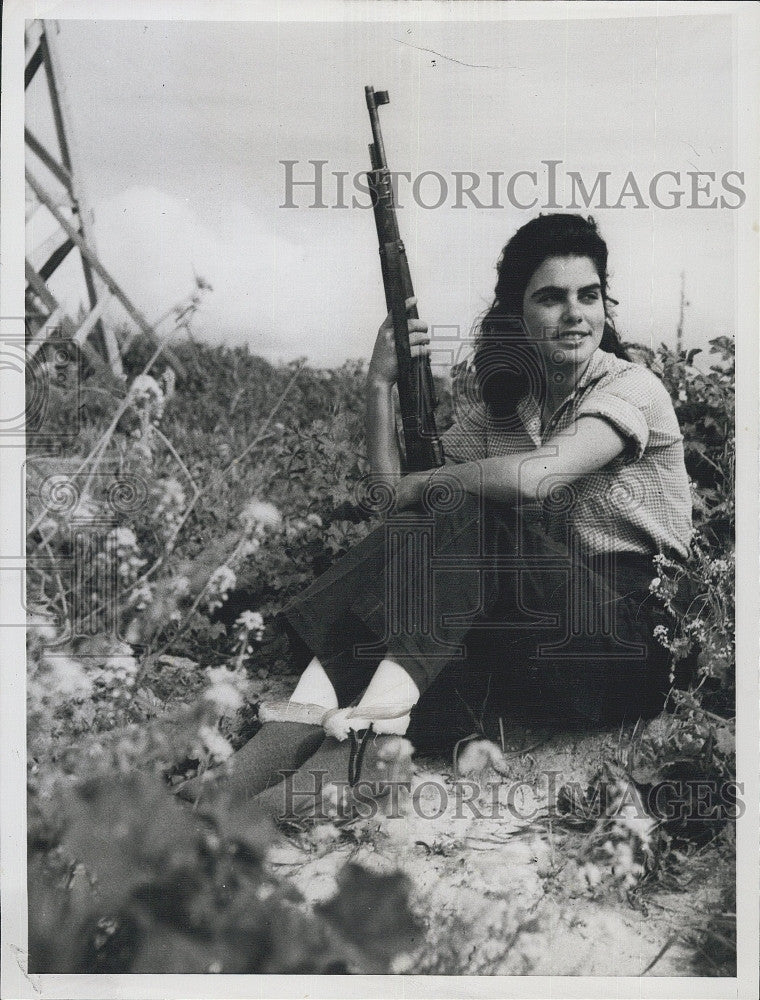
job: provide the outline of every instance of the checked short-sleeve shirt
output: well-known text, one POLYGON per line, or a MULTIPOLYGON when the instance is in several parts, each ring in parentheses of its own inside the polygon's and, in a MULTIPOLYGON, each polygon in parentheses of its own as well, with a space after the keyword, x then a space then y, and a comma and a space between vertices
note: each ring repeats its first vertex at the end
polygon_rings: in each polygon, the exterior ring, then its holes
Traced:
POLYGON ((517 406, 517 419, 505 423, 494 419, 486 404, 476 398, 456 406, 456 421, 442 436, 447 465, 530 451, 549 441, 557 433, 572 426, 583 414, 607 420, 627 442, 623 453, 605 467, 554 490, 550 489, 543 506, 544 525, 550 536, 559 538, 570 526, 588 553, 619 551, 686 557, 692 531, 690 487, 684 463, 683 439, 668 391, 648 368, 597 349, 573 392, 543 428, 539 404, 531 395, 523 398, 517 406))

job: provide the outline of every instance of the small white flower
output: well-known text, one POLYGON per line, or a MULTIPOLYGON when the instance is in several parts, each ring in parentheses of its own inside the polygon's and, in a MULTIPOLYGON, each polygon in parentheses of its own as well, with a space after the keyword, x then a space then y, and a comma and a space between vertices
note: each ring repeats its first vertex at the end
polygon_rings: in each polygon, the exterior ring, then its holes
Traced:
POLYGON ((264 627, 264 621, 260 612, 244 611, 239 616, 235 624, 239 627, 248 631, 261 631, 264 627))
POLYGON ((163 392, 157 381, 152 376, 145 374, 141 374, 136 377, 132 384, 132 393, 136 396, 144 395, 149 396, 163 397, 163 392))
POLYGON ((84 697, 92 691, 92 682, 87 676, 81 663, 64 655, 46 655, 43 661, 48 670, 45 680, 45 686, 48 692, 55 699, 61 699, 84 697))
POLYGON ((227 683, 213 684, 205 693, 205 699, 212 702, 220 714, 234 714, 243 704, 243 698, 238 689, 232 685, 227 683))
POLYGON ((479 774, 491 767, 498 771, 502 770, 506 767, 503 754, 497 745, 487 740, 474 740, 468 743, 459 755, 457 762, 457 770, 463 776, 479 774))
POLYGON ((233 714, 242 706, 250 685, 248 678, 242 670, 233 671, 224 666, 216 668, 207 668, 205 672, 210 682, 210 686, 204 694, 205 699, 213 703, 221 714, 233 714))
POLYGON ((138 663, 134 656, 128 655, 111 655, 105 662, 105 669, 113 671, 114 676, 120 677, 124 679, 135 675, 138 670, 138 663))
POLYGON ((145 583, 133 591, 130 595, 128 605, 139 611, 144 610, 149 605, 153 598, 153 589, 151 583, 145 583))
POLYGON ((167 400, 173 396, 176 384, 176 372, 171 367, 167 367, 161 376, 159 380, 160 385, 164 393, 164 396, 167 400))
POLYGON ((125 527, 116 527, 108 535, 114 542, 118 549, 135 549, 137 546, 137 539, 132 529, 125 527))
POLYGON ((187 576, 176 576, 171 579, 170 585, 175 596, 180 597, 188 593, 190 586, 190 582, 187 576))
POLYGON ((649 591, 653 593, 657 591, 660 588, 662 581, 660 577, 656 577, 652 579, 649 585, 649 591))
POLYGON ((230 670, 227 666, 221 666, 219 667, 210 667, 206 668, 205 673, 208 679, 211 684, 218 684, 227 683, 239 686, 247 684, 247 679, 243 671, 230 670))
POLYGON ((649 844, 650 839, 655 823, 652 817, 637 814, 635 808, 628 806, 623 811, 616 819, 616 825, 630 832, 645 846, 649 844))
POLYGON ((132 399, 139 408, 144 409, 153 417, 157 419, 162 415, 165 399, 163 390, 157 381, 147 374, 141 374, 133 381, 130 391, 132 399))
POLYGON ((232 747, 226 738, 217 730, 209 726, 201 726, 198 731, 198 736, 202 743, 204 749, 209 755, 213 761, 219 763, 229 758, 233 752, 232 747))
POLYGON ((600 883, 602 878, 602 874, 598 866, 588 861, 582 868, 581 871, 591 889, 596 888, 600 883))
POLYGON ((251 538, 245 540, 241 545, 239 550, 240 558, 243 559, 255 554, 259 551, 261 544, 260 540, 257 538, 251 538))
POLYGON ((264 501, 253 500, 247 504, 241 513, 240 518, 242 525, 247 532, 251 533, 269 528, 274 529, 279 527, 282 523, 282 516, 278 509, 272 504, 264 501))
POLYGON ((315 827, 311 834, 311 839, 316 848, 331 847, 339 838, 342 832, 332 823, 324 823, 315 827))
POLYGON ((236 576, 233 570, 227 565, 222 565, 213 572, 207 584, 207 596, 206 600, 209 610, 213 610, 221 605, 227 599, 228 591, 234 587, 236 583, 236 576))
POLYGON ((407 761, 411 761, 414 750, 412 743, 408 740, 402 737, 397 736, 387 741, 379 751, 378 756, 378 760, 396 762, 407 761))
POLYGON ((161 481, 160 484, 162 491, 158 499, 156 510, 161 511, 167 510, 172 507, 182 509, 185 507, 186 500, 184 490, 180 483, 174 478, 168 478, 161 481))

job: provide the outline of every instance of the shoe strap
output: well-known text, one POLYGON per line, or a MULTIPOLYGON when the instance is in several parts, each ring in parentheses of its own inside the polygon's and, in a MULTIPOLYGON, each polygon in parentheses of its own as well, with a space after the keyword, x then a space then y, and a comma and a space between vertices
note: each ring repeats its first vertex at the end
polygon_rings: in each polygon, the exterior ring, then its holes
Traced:
POLYGON ((349 757, 348 779, 349 787, 353 788, 359 780, 361 775, 361 770, 368 741, 370 736, 373 732, 373 726, 371 722, 367 729, 356 731, 350 729, 349 734, 351 742, 349 757))

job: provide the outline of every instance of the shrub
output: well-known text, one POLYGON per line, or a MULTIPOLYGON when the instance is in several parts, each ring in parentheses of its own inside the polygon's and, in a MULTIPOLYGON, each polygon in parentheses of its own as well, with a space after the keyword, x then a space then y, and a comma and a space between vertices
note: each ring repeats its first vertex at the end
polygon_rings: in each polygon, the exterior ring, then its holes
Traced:
POLYGON ((407 881, 399 872, 379 876, 356 865, 346 865, 336 894, 315 913, 296 891, 265 873, 266 829, 240 827, 216 815, 197 817, 168 797, 161 784, 136 774, 87 781, 58 805, 55 823, 33 808, 30 826, 29 904, 31 973, 164 973, 289 974, 384 973, 397 954, 409 949, 416 923, 407 907, 407 881))
POLYGON ((657 559, 657 573, 651 585, 673 617, 670 629, 663 626, 657 638, 671 651, 675 665, 688 657, 697 657, 697 684, 704 687, 716 707, 731 713, 735 680, 735 508, 734 485, 735 468, 734 343, 728 336, 710 340, 710 365, 705 371, 694 365, 698 349, 677 355, 663 345, 657 352, 642 351, 671 393, 684 438, 685 463, 691 479, 695 530, 689 558, 684 566, 662 557, 657 559))

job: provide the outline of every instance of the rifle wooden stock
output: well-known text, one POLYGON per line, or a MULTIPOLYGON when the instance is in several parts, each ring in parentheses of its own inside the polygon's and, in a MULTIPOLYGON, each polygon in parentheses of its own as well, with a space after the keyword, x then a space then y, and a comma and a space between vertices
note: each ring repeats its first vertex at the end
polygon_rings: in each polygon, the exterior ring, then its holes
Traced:
POLYGON ((389 103, 387 92, 376 92, 368 86, 365 91, 374 141, 369 146, 372 169, 367 173, 377 231, 386 305, 392 316, 398 369, 398 392, 403 432, 405 457, 403 468, 405 472, 422 471, 444 465, 444 457, 434 418, 437 401, 429 356, 411 356, 408 331, 408 318, 418 318, 417 308, 406 309, 406 300, 414 295, 413 287, 404 245, 399 234, 390 173, 387 166, 377 110, 378 105, 389 103))

